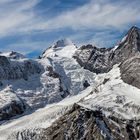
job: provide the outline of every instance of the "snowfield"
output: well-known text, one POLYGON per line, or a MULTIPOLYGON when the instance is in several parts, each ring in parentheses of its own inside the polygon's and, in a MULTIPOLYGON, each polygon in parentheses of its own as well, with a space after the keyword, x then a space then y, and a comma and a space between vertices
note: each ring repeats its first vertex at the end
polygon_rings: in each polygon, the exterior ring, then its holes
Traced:
POLYGON ((125 83, 121 80, 119 67, 116 64, 113 69, 108 73, 97 76, 96 81, 98 81, 98 85, 94 91, 81 102, 79 103, 80 105, 90 109, 92 110, 96 110, 98 109, 102 111, 106 116, 113 116, 117 117, 121 119, 132 119, 136 120, 140 119, 140 89, 137 88, 132 86, 125 83))

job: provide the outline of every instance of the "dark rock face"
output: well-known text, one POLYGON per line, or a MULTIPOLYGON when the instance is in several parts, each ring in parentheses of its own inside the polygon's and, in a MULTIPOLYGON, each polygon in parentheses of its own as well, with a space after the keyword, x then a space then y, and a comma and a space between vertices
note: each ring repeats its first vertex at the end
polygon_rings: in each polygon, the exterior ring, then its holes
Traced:
POLYGON ((139 32, 140 30, 136 27, 132 27, 128 32, 126 36, 124 38, 120 43, 115 51, 110 53, 109 59, 112 64, 112 65, 123 61, 136 55, 139 54, 140 50, 140 36, 139 32))
POLYGON ((138 88, 140 88, 140 56, 136 56, 134 57, 133 57, 127 60, 122 63, 121 62, 120 69, 121 73, 121 77, 123 80, 125 82, 138 88))
POLYGON ((7 60, 9 59, 4 56, 0 56, 0 66, 5 66, 10 64, 9 60, 7 60))
POLYGON ((19 115, 23 113, 24 113, 24 112, 26 108, 25 104, 20 100, 20 102, 15 101, 17 100, 12 100, 14 101, 10 101, 12 102, 8 104, 10 105, 6 105, 4 108, 0 109, 0 121, 8 120, 12 117, 17 116, 15 115, 19 115))
POLYGON ((140 29, 139 29, 136 27, 132 27, 128 32, 126 36, 123 39, 118 45, 116 49, 114 48, 110 49, 102 48, 98 48, 91 45, 83 46, 80 48, 78 50, 73 57, 75 58, 80 65, 84 67, 84 68, 96 73, 103 73, 107 72, 111 69, 114 64, 117 64, 126 60, 136 55, 139 55, 140 51, 140 29))
POLYGON ((42 135, 42 140, 90 140, 135 140, 139 139, 139 132, 140 134, 139 125, 140 121, 124 120, 120 120, 112 116, 108 117, 103 116, 102 112, 98 111, 100 110, 94 111, 87 109, 75 104, 72 110, 69 111, 69 112, 52 124, 52 126, 45 130, 44 131, 42 135))
POLYGON ((55 78, 60 78, 60 75, 54 71, 52 67, 50 66, 48 66, 47 69, 49 71, 48 76, 55 78))
POLYGON ((108 57, 110 50, 111 49, 102 48, 98 48, 94 46, 90 45, 86 45, 88 46, 83 46, 77 51, 73 57, 77 60, 78 63, 86 69, 87 69, 96 73, 103 73, 109 71, 108 62, 108 57))
MULTIPOLYGON (((64 89, 63 83, 61 77, 61 75, 60 75, 52 69, 54 68, 50 66, 47 67, 48 72, 48 76, 55 78, 58 78, 59 80, 59 92, 61 92, 60 96, 64 99, 66 97, 70 94, 68 90, 65 88, 64 89)), ((54 103, 53 100, 52 102, 48 102, 50 103, 54 103)))

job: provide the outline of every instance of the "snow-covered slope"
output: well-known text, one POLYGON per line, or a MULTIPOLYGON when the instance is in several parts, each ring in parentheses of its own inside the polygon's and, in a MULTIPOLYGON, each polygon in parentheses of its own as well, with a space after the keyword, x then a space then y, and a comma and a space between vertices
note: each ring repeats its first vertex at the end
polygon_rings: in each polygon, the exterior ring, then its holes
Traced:
POLYGON ((93 110, 101 110, 105 115, 110 116, 114 116, 118 118, 125 119, 140 119, 140 112, 139 114, 140 106, 140 89, 137 88, 127 84, 123 82, 121 78, 120 73, 119 67, 118 67, 115 65, 114 67, 109 73, 100 75, 96 77, 96 81, 100 81, 98 83, 98 85, 94 91, 88 96, 81 101, 80 105, 90 109, 93 110))
POLYGON ((140 107, 140 89, 132 86, 125 83, 121 80, 121 74, 118 65, 115 65, 109 73, 97 75, 94 86, 91 91, 85 90, 88 96, 82 97, 80 101, 73 105, 73 108, 64 115, 57 120, 48 128, 43 130, 40 136, 42 136, 42 140, 49 139, 54 140, 61 139, 59 140, 68 139, 86 139, 93 140, 91 139, 104 140, 138 140, 140 133, 140 126, 139 128, 140 120, 140 111, 139 113, 140 107))
POLYGON ((58 57, 64 57, 71 58, 72 56, 75 52, 77 48, 76 47, 72 42, 71 40, 67 39, 64 39, 57 41, 54 45, 49 48, 43 53, 41 57, 43 58, 46 57, 55 57, 53 56, 58 57))
MULTIPOLYGON (((63 99, 68 96, 76 95, 77 94, 81 91, 85 89, 84 84, 85 81, 88 81, 88 85, 94 83, 94 79, 96 75, 96 74, 82 68, 75 60, 72 56, 76 48, 69 40, 58 41, 52 48, 49 49, 54 49, 52 54, 50 55, 44 56, 40 59, 32 60, 26 58, 17 60, 18 59, 10 59, 5 56, 0 56, 0 65, 1 81, 0 94, 2 98, 5 93, 5 89, 8 85, 11 89, 15 95, 16 96, 20 97, 23 102, 28 106, 26 110, 31 109, 35 110, 38 108, 43 107, 48 104, 61 101, 63 99), (53 54, 57 54, 57 56, 55 55, 51 55, 53 54)), ((48 51, 47 49, 46 52, 48 51)))

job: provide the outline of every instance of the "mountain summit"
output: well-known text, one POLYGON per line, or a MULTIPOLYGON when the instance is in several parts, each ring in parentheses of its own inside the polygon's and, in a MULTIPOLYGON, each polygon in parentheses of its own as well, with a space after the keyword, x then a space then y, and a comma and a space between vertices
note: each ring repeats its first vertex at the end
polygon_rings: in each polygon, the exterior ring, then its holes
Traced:
POLYGON ((70 39, 66 38, 64 39, 59 40, 51 47, 55 48, 69 46, 74 45, 70 39))
POLYGON ((63 40, 59 40, 55 43, 53 44, 55 45, 53 45, 44 51, 44 52, 41 57, 41 58, 50 57, 69 57, 69 58, 73 56, 73 55, 77 49, 75 45, 73 44, 71 40, 67 39, 61 39, 63 40))

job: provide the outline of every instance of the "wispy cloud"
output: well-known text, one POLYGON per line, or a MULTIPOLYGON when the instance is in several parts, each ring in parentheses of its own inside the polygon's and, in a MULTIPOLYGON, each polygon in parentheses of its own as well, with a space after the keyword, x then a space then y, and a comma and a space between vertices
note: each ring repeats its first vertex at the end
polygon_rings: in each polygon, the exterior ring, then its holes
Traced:
POLYGON ((73 40, 79 44, 83 44, 90 43, 103 47, 109 46, 118 39, 118 35, 115 32, 116 29, 117 33, 121 33, 125 30, 130 26, 136 24, 140 24, 140 18, 139 14, 140 8, 140 0, 116 0, 118 1, 110 0, 87 0, 85 4, 79 5, 69 8, 65 11, 65 3, 63 0, 58 1, 54 0, 52 5, 49 7, 42 7, 42 9, 35 8, 42 2, 48 0, 0 0, 0 38, 5 38, 9 36, 20 36, 18 35, 27 36, 31 36, 31 40, 26 40, 22 37, 20 40, 16 41, 12 44, 8 44, 6 48, 1 48, 1 50, 16 50, 21 52, 28 53, 35 50, 42 50, 49 46, 51 42, 55 42, 53 41, 57 39, 55 35, 45 41, 45 39, 41 39, 40 34, 41 33, 45 35, 51 35, 50 32, 53 32, 57 34, 60 33, 59 37, 61 36, 65 37, 69 37, 73 40), (56 14, 55 8, 53 6, 58 4, 61 8, 61 2, 63 1, 63 10, 59 14, 58 10, 56 14), (32 39, 33 34, 38 34, 38 40, 34 40, 34 36, 32 39), (73 31, 68 35, 68 30, 73 31), (65 32, 60 32, 63 30, 65 32))
POLYGON ((51 45, 51 43, 47 41, 33 41, 27 40, 29 41, 25 40, 20 41, 22 42, 17 42, 13 44, 10 44, 3 48, 2 51, 7 52, 12 51, 10 50, 15 51, 22 53, 22 54, 26 54, 36 51, 42 52, 41 51, 46 49, 47 48, 51 45))
POLYGON ((78 7, 77 9, 62 13, 62 14, 57 17, 53 18, 55 19, 50 19, 45 25, 44 23, 44 27, 47 26, 50 28, 54 29, 68 27, 77 30, 87 29, 98 28, 105 28, 112 27, 120 29, 124 28, 126 25, 134 23, 140 22, 140 18, 139 14, 140 8, 140 1, 135 0, 133 1, 126 0, 124 1, 118 0, 117 2, 105 1, 100 1, 94 0, 89 3, 81 7, 78 7))
POLYGON ((34 21, 36 15, 35 14, 33 10, 34 6, 38 4, 40 0, 25 0, 21 1, 13 0, 4 0, 0 1, 0 21, 1 19, 0 26, 0 37, 18 33, 22 27, 23 28, 28 24, 29 26, 31 22, 34 21))
MULTIPOLYGON (((121 29, 130 24, 134 24, 140 22, 140 18, 139 13, 140 9, 139 4, 140 6, 140 1, 136 0, 132 1, 128 0, 124 0, 124 1, 119 0, 116 2, 114 2, 110 0, 105 1, 101 0, 92 0, 88 3, 84 5, 71 10, 62 12, 61 14, 55 17, 51 18, 42 18, 32 9, 42 0, 25 0, 21 1, 13 0, 1 0, 0 3, 0 20, 1 18, 0 27, 0 35, 7 35, 13 33, 27 33, 35 31, 51 31, 55 29, 66 28, 70 28, 74 30, 78 30, 100 28, 108 28, 112 27, 116 28, 121 29)), ((43 13, 46 14, 48 13, 43 13)))

